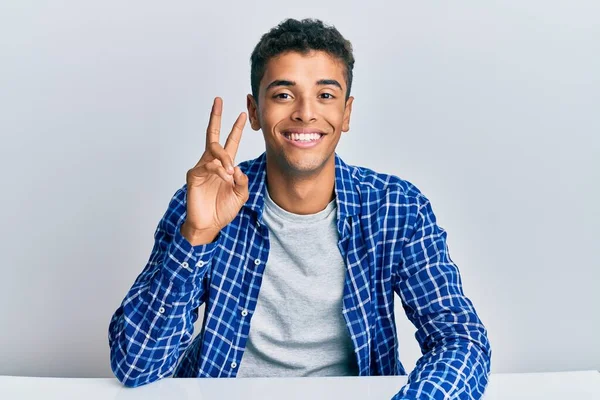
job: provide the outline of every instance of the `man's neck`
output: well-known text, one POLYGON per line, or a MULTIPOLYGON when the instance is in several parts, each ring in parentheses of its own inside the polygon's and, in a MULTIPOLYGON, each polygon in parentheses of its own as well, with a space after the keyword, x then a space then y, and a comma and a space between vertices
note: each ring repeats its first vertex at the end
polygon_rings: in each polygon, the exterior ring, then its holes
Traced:
POLYGON ((332 156, 331 162, 325 165, 323 169, 314 175, 302 177, 288 175, 279 170, 274 163, 267 163, 267 189, 272 200, 281 208, 291 213, 302 215, 314 214, 324 210, 329 203, 335 198, 335 161, 332 156))

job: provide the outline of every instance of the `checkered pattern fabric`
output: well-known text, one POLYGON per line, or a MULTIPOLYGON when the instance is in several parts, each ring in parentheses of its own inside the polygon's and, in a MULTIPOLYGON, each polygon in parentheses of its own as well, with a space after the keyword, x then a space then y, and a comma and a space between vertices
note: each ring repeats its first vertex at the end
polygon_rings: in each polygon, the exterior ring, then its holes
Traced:
MULTIPOLYGON (((346 263, 347 270, 344 287, 342 312, 354 346, 360 376, 377 375, 405 375, 406 371, 400 361, 394 316, 394 294, 398 295, 407 316, 417 329, 415 336, 423 353, 405 386, 400 388, 394 399, 479 399, 483 394, 490 370, 491 350, 486 331, 471 302, 464 294, 458 268, 450 258, 446 242, 447 234, 437 223, 430 201, 411 183, 400 178, 344 163, 335 153, 335 191, 337 207, 338 248, 346 263)), ((259 158, 241 163, 240 168, 249 178, 249 198, 234 220, 221 231, 213 243, 193 247, 181 234, 180 229, 186 217, 186 185, 175 193, 155 232, 155 242, 149 259, 109 323, 110 362, 115 375, 125 386, 136 387, 172 375, 176 377, 235 377, 243 355, 269 252, 269 234, 262 220, 266 184, 266 156, 264 152, 259 158), (198 317, 198 307, 206 303, 202 331, 194 338, 193 325, 198 317)))

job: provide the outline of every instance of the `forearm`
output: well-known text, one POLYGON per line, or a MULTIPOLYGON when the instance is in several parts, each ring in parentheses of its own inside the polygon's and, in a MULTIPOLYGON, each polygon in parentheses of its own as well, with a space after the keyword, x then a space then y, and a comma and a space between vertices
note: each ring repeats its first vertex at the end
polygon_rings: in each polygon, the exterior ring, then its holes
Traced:
POLYGON ((415 368, 409 376, 408 384, 403 388, 394 399, 480 399, 487 384, 491 363, 491 349, 486 329, 476 312, 472 303, 464 294, 460 286, 460 278, 454 264, 433 262, 421 270, 414 276, 404 281, 404 299, 409 319, 417 326, 416 338, 420 345, 423 355, 418 361, 415 368), (438 274, 434 282, 437 290, 425 295, 419 303, 405 293, 411 292, 407 287, 414 288, 418 286, 416 282, 426 282, 425 276, 435 275, 432 270, 455 271, 455 275, 451 273, 438 274))
POLYGON ((487 385, 490 368, 490 361, 488 350, 481 348, 478 344, 462 339, 454 341, 448 341, 442 344, 419 359, 415 368, 410 374, 408 382, 392 400, 410 399, 421 400, 455 399, 476 400, 481 399, 487 385))
POLYGON ((199 298, 183 293, 174 294, 171 284, 166 284, 159 279, 155 279, 145 288, 139 288, 137 293, 130 293, 119 309, 115 313, 109 326, 109 340, 111 367, 116 377, 126 386, 133 387, 149 383, 169 375, 175 367, 180 354, 188 345, 193 335, 193 324, 197 316, 193 314, 196 301, 186 301, 185 297, 199 298))
POLYGON ((171 374, 175 368, 180 355, 188 346, 193 336, 193 325, 197 318, 197 310, 201 303, 205 290, 205 284, 210 268, 210 261, 216 245, 210 244, 205 246, 193 247, 180 234, 176 234, 171 244, 162 250, 157 244, 148 263, 113 316, 109 326, 109 340, 111 367, 116 377, 126 386, 132 387, 143 385, 155 381, 171 374))

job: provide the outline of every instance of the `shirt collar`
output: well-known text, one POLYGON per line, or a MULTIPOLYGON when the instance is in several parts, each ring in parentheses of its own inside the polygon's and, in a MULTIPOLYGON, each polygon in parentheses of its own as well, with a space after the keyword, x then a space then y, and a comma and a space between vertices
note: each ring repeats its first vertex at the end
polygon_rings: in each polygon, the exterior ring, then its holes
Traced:
MULTIPOLYGON (((358 215, 360 208, 358 191, 354 184, 354 178, 352 175, 350 167, 335 152, 335 192, 339 218, 344 220, 347 216, 358 215)), ((249 161, 247 170, 245 172, 249 179, 249 197, 244 206, 254 211, 257 215, 259 222, 261 221, 265 203, 264 192, 266 189, 266 152, 263 152, 259 157, 253 160, 249 161)))

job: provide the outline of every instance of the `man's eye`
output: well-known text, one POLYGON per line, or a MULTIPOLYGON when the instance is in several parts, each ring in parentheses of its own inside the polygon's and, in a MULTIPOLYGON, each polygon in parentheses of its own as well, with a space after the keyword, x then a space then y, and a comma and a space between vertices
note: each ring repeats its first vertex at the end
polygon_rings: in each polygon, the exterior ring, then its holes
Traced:
POLYGON ((321 94, 322 98, 329 99, 331 99, 336 98, 330 93, 323 93, 321 94))
POLYGON ((283 99, 287 99, 290 97, 284 97, 287 96, 291 96, 287 93, 280 93, 278 94, 277 94, 273 96, 274 98, 283 99))

